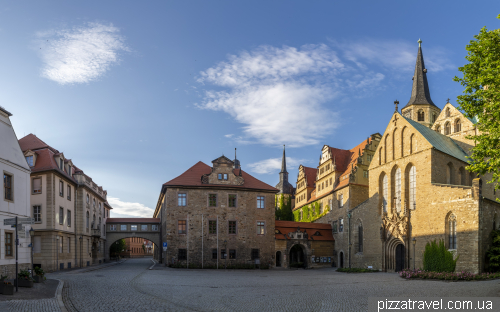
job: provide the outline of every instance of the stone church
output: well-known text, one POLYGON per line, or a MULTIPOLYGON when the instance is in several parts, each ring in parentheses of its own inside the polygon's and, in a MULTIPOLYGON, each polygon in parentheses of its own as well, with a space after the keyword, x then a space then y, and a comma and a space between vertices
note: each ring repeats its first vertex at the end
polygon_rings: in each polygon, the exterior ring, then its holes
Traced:
POLYGON ((420 40, 410 101, 399 112, 396 101, 396 108, 383 133, 371 136, 358 150, 358 159, 355 163, 347 162, 349 175, 339 174, 331 167, 338 166, 340 152, 325 145, 322 157, 333 158, 330 165, 322 160, 316 170, 313 185, 310 176, 314 174, 312 168, 299 168, 299 178, 297 182, 296 210, 304 206, 301 201, 312 202, 322 198, 323 183, 328 195, 333 194, 344 183, 360 185, 358 190, 350 186, 349 197, 355 199, 345 208, 345 198, 336 197, 338 204, 327 201, 329 208, 315 222, 332 224, 335 247, 332 253, 338 266, 369 267, 386 271, 398 271, 405 268, 421 268, 425 244, 433 240, 443 240, 448 248, 458 258, 456 271, 481 272, 487 270, 485 255, 490 243, 489 234, 499 224, 500 204, 495 200, 496 196, 493 184, 485 183, 491 179, 489 175, 478 177, 466 170, 471 147, 475 144, 465 136, 477 132, 476 119, 469 120, 448 102, 442 110, 433 103, 430 93, 420 40), (362 167, 366 166, 365 179, 356 180, 362 167), (336 174, 323 181, 323 177, 329 173, 328 169, 336 174))

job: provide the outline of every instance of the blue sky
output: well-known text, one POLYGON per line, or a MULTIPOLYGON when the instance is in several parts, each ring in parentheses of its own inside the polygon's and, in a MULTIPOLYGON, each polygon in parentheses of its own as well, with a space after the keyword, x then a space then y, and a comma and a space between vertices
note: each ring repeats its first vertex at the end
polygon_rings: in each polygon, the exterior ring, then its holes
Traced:
POLYGON ((222 154, 232 156, 236 146, 243 169, 271 185, 277 184, 282 145, 286 143, 290 178, 294 184, 299 164, 316 167, 323 144, 346 149, 352 148, 370 135, 384 130, 394 109, 393 102, 397 98, 403 107, 410 98, 412 77, 418 47, 417 40, 421 37, 432 99, 441 108, 450 97, 452 105, 463 88, 452 80, 465 61, 465 46, 482 27, 500 28, 500 23, 495 17, 500 13, 498 1, 484 1, 473 7, 469 1, 252 1, 161 1, 144 3, 135 1, 96 1, 74 2, 4 1, 0 9, 0 105, 13 113, 12 120, 18 137, 33 133, 62 152, 106 190, 114 210, 112 216, 151 216, 163 183, 179 175, 200 160, 208 164, 222 154))

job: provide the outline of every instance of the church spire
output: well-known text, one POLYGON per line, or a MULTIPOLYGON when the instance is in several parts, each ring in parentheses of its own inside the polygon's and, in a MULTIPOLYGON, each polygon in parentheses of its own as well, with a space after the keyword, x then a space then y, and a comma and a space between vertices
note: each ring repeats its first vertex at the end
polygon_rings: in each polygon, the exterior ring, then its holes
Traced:
POLYGON ((283 152, 282 161, 281 172, 285 173, 287 172, 286 169, 286 162, 285 149, 285 145, 283 145, 283 152))
POLYGON ((422 41, 419 38, 419 47, 418 52, 413 79, 412 93, 410 99, 408 103, 405 107, 407 107, 411 105, 426 104, 435 106, 431 99, 430 94, 427 78, 426 76, 427 70, 425 66, 421 46, 422 41))

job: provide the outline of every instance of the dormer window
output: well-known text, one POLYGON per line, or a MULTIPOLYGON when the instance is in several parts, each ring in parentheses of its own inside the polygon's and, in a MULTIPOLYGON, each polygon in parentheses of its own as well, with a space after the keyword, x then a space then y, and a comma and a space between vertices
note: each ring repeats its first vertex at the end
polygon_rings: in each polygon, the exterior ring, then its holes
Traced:
POLYGON ((63 164, 63 160, 64 159, 60 158, 60 169, 63 170, 64 170, 63 164))
POLYGON ((69 164, 68 166, 68 173, 71 177, 72 173, 72 168, 69 164))
POLYGON ((218 175, 218 180, 222 180, 222 175, 220 172, 218 175))
POLYGON ((30 167, 33 167, 33 156, 27 156, 25 157, 27 162, 30 167))
POLYGON ((228 179, 228 174, 223 174, 223 178, 226 182, 228 179))

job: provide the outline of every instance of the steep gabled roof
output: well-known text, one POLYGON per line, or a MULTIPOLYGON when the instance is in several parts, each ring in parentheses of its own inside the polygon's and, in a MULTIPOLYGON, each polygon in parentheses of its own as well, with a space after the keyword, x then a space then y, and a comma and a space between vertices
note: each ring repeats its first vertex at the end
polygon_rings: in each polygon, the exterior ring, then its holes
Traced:
POLYGON ((236 175, 239 175, 241 170, 241 175, 244 180, 244 185, 230 185, 208 184, 203 184, 201 181, 202 176, 205 174, 209 174, 212 172, 212 168, 204 163, 200 161, 177 177, 163 184, 165 186, 187 186, 208 187, 215 188, 213 187, 234 188, 246 188, 264 190, 274 191, 278 192, 279 190, 257 179, 239 168, 240 169, 233 169, 233 173, 236 175))
POLYGON ((35 135, 30 133, 30 134, 20 139, 19 140, 19 144, 23 152, 27 150, 36 150, 46 148, 52 149, 54 153, 58 153, 58 151, 50 146, 40 139, 35 135))
POLYGON ((308 235, 308 240, 329 241, 334 241, 332 233, 332 228, 330 224, 317 223, 301 222, 287 221, 275 220, 275 230, 279 231, 279 233, 275 233, 275 238, 279 240, 291 239, 286 237, 290 232, 296 232, 298 228, 303 232, 306 232, 308 235), (318 231, 320 235, 315 235, 318 231))
POLYGON ((316 180, 317 173, 317 169, 315 168, 307 167, 303 166, 306 179, 306 187, 314 187, 314 184, 316 180))
POLYGON ((421 46, 421 40, 419 40, 419 46, 415 68, 413 79, 413 81, 411 97, 408 103, 405 107, 412 105, 425 104, 436 106, 431 99, 430 94, 426 73, 427 73, 427 69, 425 67, 421 46))
POLYGON ((432 146, 436 149, 442 152, 458 159, 464 162, 468 163, 467 155, 463 149, 458 145, 450 138, 427 127, 417 122, 410 119, 404 117, 400 115, 402 117, 412 125, 432 146))

